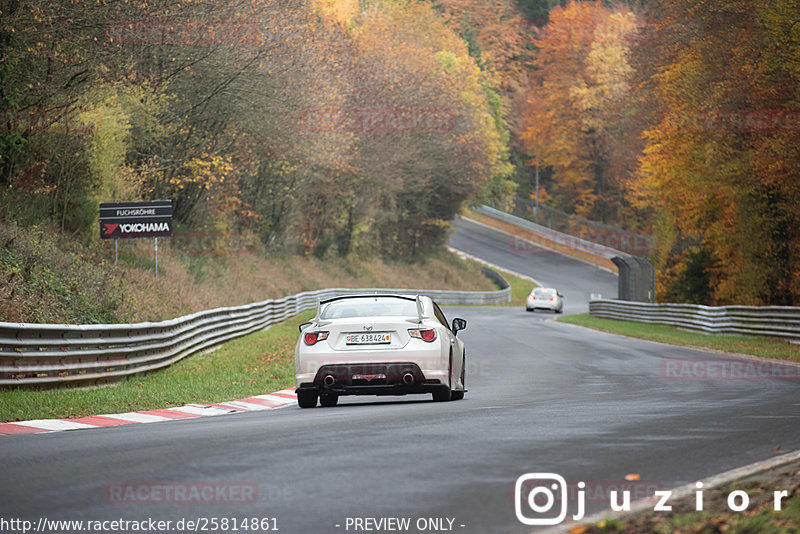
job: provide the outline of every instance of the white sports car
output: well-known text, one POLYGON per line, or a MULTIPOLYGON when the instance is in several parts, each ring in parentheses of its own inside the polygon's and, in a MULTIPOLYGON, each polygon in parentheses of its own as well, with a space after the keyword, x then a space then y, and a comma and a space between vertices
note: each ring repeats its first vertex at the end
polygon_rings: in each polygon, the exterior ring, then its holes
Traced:
POLYGON ((401 395, 431 392, 434 401, 462 400, 465 392, 465 347, 456 334, 467 326, 464 319, 457 318, 449 325, 439 306, 428 296, 372 295, 338 297, 319 302, 314 320, 300 326, 301 334, 295 349, 295 372, 298 403, 301 408, 316 407, 318 399, 322 406, 335 406, 340 395, 401 395))

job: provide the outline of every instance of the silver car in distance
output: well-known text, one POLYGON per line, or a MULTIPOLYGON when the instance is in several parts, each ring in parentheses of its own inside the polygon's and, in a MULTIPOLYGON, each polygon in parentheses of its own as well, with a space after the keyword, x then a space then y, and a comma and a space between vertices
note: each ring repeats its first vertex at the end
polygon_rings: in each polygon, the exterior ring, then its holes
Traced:
POLYGON ((465 319, 455 318, 450 326, 440 307, 428 296, 383 295, 340 296, 319 302, 316 315, 311 322, 300 325, 300 336, 295 349, 295 373, 298 404, 303 408, 316 407, 318 399, 321 406, 335 406, 342 395, 381 395, 432 394, 434 401, 462 400, 465 392, 465 346, 456 334, 467 326, 465 319))
POLYGON ((564 299, 562 295, 552 288, 534 288, 528 296, 526 300, 526 310, 530 312, 539 309, 543 309, 550 310, 558 314, 563 312, 564 299))

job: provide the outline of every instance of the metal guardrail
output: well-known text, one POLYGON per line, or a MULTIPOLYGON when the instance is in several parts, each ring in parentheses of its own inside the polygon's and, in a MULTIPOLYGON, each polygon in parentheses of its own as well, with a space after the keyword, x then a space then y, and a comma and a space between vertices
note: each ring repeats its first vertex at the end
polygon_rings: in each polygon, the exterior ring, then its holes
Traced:
POLYGON ((639 256, 634 256, 622 251, 549 228, 515 215, 498 210, 489 206, 484 205, 471 208, 476 212, 510 224, 527 231, 544 240, 567 247, 572 249, 608 259, 617 266, 619 275, 618 286, 618 298, 626 300, 645 302, 655 302, 655 269, 647 258, 639 256))
POLYGON ((571 235, 633 255, 645 256, 650 254, 654 247, 654 237, 641 234, 564 212, 542 204, 538 205, 530 199, 514 196, 512 214, 559 232, 571 235))
POLYGON ((316 306, 317 301, 337 296, 369 293, 420 294, 428 295, 440 304, 496 304, 510 302, 511 296, 509 284, 492 270, 486 273, 503 287, 497 291, 473 292, 434 290, 382 289, 329 289, 305 292, 283 298, 241 306, 212 309, 166 321, 154 323, 99 325, 69 325, 0 323, 0 386, 25 386, 90 385, 110 382, 130 376, 164 368, 182 359, 267 327, 316 306))
POLYGON ((589 302, 590 316, 639 322, 671 325, 686 329, 716 334, 734 334, 775 337, 800 342, 800 307, 768 306, 741 306, 737 305, 716 307, 690 304, 647 303, 601 299, 589 302))
POLYGON ((568 234, 561 232, 497 209, 485 205, 472 208, 476 212, 508 223, 531 232, 536 235, 552 242, 580 251, 610 259, 625 253, 621 251, 568 234))

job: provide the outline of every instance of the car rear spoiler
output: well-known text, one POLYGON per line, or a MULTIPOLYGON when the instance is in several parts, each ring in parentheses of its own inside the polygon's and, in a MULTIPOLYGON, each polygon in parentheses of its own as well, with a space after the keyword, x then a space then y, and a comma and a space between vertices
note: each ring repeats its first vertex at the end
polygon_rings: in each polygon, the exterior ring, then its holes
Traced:
POLYGON ((417 322, 422 323, 424 319, 430 318, 424 314, 424 309, 423 304, 421 300, 421 296, 417 294, 415 299, 416 303, 416 307, 418 316, 417 322))
POLYGON ((418 294, 414 299, 416 303, 417 307, 417 317, 413 319, 406 319, 407 322, 414 324, 418 324, 425 320, 430 318, 425 314, 425 308, 422 303, 422 300, 418 294))
POLYGON ((330 324, 330 320, 320 320, 321 306, 321 299, 317 299, 316 311, 315 316, 312 321, 314 323, 318 326, 324 326, 330 324))

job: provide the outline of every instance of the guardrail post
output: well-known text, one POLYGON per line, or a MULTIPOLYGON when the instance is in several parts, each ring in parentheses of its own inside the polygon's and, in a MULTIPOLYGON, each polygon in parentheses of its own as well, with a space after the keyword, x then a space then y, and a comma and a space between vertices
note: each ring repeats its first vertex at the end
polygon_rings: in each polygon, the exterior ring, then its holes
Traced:
POLYGON ((631 267, 623 255, 611 257, 611 261, 618 267, 619 278, 618 276, 618 299, 627 301, 632 299, 632 280, 631 267))
POLYGON ((637 294, 634 300, 642 302, 655 303, 655 269, 652 263, 646 257, 640 256, 632 256, 638 265, 640 285, 637 289, 637 294))
POLYGON ((619 269, 618 300, 655 303, 655 271, 653 265, 647 258, 621 254, 610 259, 619 269))

